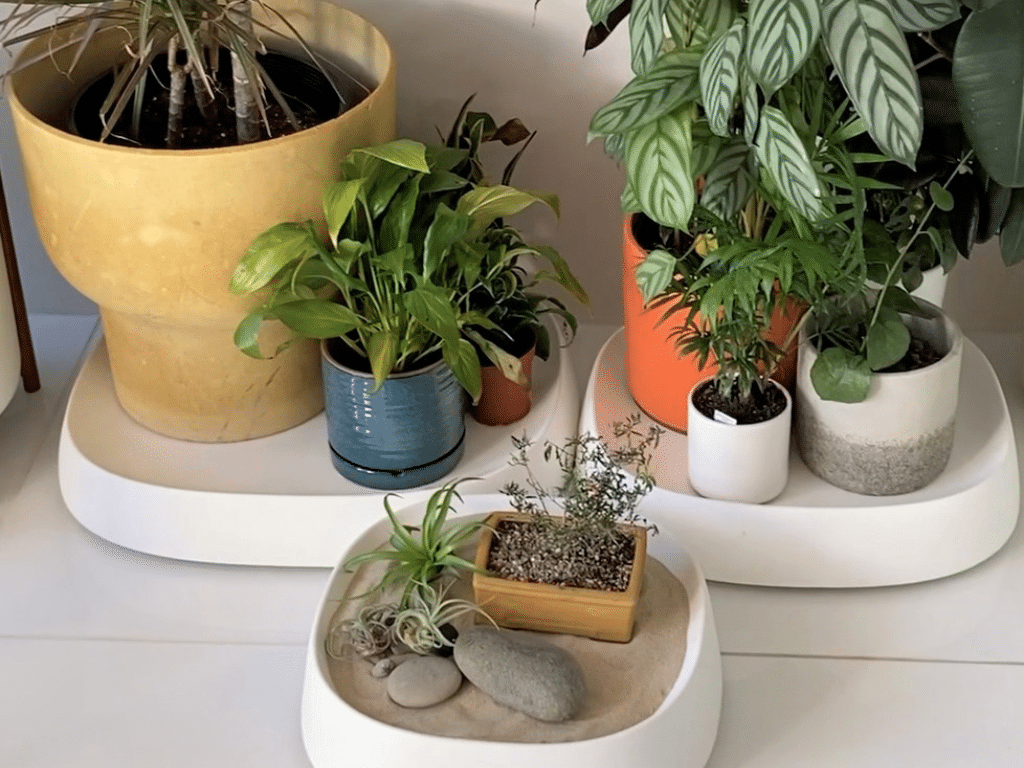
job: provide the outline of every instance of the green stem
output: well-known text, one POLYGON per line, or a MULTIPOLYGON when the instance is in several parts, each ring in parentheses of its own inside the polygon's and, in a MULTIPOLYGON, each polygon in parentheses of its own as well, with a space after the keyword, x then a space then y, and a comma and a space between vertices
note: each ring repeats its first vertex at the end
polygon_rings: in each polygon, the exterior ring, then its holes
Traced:
MULTIPOLYGON (((925 213, 920 219, 918 224, 910 239, 898 253, 898 258, 894 260, 887 273, 886 279, 877 295, 871 319, 867 327, 871 329, 877 321, 882 305, 885 294, 891 286, 897 270, 902 267, 904 259, 915 241, 925 230, 925 226, 937 206, 933 200, 925 213)), ((942 186, 945 190, 949 185, 974 154, 973 148, 965 154, 942 186)), ((861 342, 861 352, 865 353, 867 344, 867 334, 861 342)))

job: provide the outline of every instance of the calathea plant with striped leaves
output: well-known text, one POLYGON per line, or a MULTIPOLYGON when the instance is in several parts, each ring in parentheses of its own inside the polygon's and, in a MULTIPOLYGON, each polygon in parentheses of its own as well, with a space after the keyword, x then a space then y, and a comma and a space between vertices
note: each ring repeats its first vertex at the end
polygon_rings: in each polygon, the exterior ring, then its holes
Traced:
POLYGON ((821 195, 829 170, 814 166, 796 134, 800 127, 782 97, 784 87, 813 53, 819 51, 844 88, 863 129, 887 158, 913 167, 923 132, 921 88, 905 37, 908 33, 932 42, 935 30, 959 24, 953 49, 936 46, 936 55, 950 58, 963 124, 988 177, 1013 193, 991 192, 1000 211, 1002 249, 1008 263, 1024 255, 1024 126, 1024 0, 700 0, 586 0, 592 24, 585 48, 596 48, 622 21, 627 21, 634 78, 591 119, 590 135, 604 138, 606 151, 625 164, 628 181, 622 197, 624 210, 641 212, 664 226, 687 231, 694 206, 729 192, 754 172, 770 180, 789 203, 814 222, 829 216, 821 195), (710 177, 700 193, 695 181, 705 173, 710 177))

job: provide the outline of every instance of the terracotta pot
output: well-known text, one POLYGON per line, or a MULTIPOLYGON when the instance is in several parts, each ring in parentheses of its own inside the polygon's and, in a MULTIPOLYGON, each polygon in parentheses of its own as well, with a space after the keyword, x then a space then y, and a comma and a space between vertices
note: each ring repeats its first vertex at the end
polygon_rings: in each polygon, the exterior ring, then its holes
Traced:
MULTIPOLYGON (((474 572, 472 578, 475 602, 500 626, 513 629, 523 629, 577 635, 606 641, 627 642, 632 638, 636 608, 639 601, 646 561, 647 529, 633 526, 621 526, 633 535, 635 542, 635 557, 629 584, 625 592, 616 592, 514 581, 474 572)), ((494 528, 503 519, 531 521, 531 515, 509 511, 492 513, 487 519, 476 549, 475 564, 482 569, 486 569, 494 528)))
POLYGON ((755 504, 765 503, 777 497, 784 489, 788 479, 792 401, 787 389, 776 383, 786 399, 785 411, 767 421, 749 424, 727 424, 707 417, 694 406, 693 397, 701 382, 691 392, 689 398, 689 428, 687 444, 687 456, 690 481, 695 491, 704 497, 755 504))
POLYGON ((488 426, 509 425, 522 419, 530 412, 532 405, 532 365, 535 355, 535 347, 531 347, 526 353, 519 358, 525 380, 525 384, 508 379, 496 365, 490 364, 481 366, 482 391, 478 402, 470 408, 471 416, 478 422, 488 426))
MULTIPOLYGON (((632 230, 633 214, 625 218, 623 234, 623 289, 627 382, 631 395, 639 407, 651 418, 672 429, 685 432, 688 425, 687 395, 698 382, 714 374, 716 367, 711 361, 703 370, 698 369, 695 356, 680 357, 670 336, 672 321, 658 325, 665 308, 645 309, 642 296, 635 279, 635 269, 646 258, 647 252, 637 243, 632 230)), ((768 338, 780 344, 792 330, 805 310, 792 302, 788 302, 777 309, 772 319, 768 338)), ((794 341, 772 377, 792 391, 795 379, 797 345, 794 341)))
MULTIPOLYGON (((321 195, 325 186, 336 179, 341 158, 352 148, 387 141, 395 135, 395 74, 392 54, 384 37, 366 21, 330 2, 287 0, 275 4, 311 47, 338 62, 349 60, 377 86, 364 101, 337 118, 300 133, 243 146, 203 150, 151 150, 109 146, 66 133, 67 112, 79 92, 120 58, 125 34, 113 28, 99 32, 70 76, 64 74, 75 48, 60 50, 10 76, 7 91, 24 163, 29 196, 42 242, 65 279, 100 306, 117 394, 124 410, 147 428, 173 437, 201 441, 231 441, 271 434, 302 422, 322 410, 318 344, 312 341, 297 344, 272 361, 255 361, 241 354, 231 341, 238 321, 265 298, 261 295, 238 297, 228 291, 229 276, 249 243, 259 232, 281 221, 322 219, 321 195)), ((46 50, 49 40, 43 38, 26 47, 21 60, 46 50)), ((270 328, 263 347, 272 349, 285 330, 270 328)), ((272 15, 260 20, 278 30, 284 23, 272 15)))

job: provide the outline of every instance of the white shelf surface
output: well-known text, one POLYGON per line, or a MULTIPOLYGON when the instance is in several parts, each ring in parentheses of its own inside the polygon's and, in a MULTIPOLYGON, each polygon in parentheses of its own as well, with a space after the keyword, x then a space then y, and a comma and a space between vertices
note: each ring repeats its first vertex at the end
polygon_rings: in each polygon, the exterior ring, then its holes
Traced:
MULTIPOLYGON (((310 634, 302 706, 303 737, 311 762, 318 768, 374 765, 385 743, 389 761, 486 765, 490 768, 515 768, 527 764, 543 768, 584 765, 596 768, 620 768, 632 764, 660 768, 701 768, 706 764, 718 732, 722 695, 721 661, 717 636, 706 584, 697 564, 669 535, 651 537, 649 555, 658 559, 683 583, 689 604, 689 622, 685 636, 686 652, 679 675, 657 710, 643 722, 606 736, 565 743, 506 743, 420 734, 385 723, 360 713, 335 690, 328 669, 325 642, 332 618, 354 578, 341 567, 350 556, 379 547, 390 534, 391 524, 385 519, 372 526, 344 553, 328 584, 310 634)), ((470 497, 458 507, 461 519, 483 518, 488 512, 506 507, 503 495, 481 495, 470 497)), ((410 505, 396 511, 402 522, 413 523, 422 517, 422 506, 410 505)))
MULTIPOLYGON (((342 478, 330 464, 324 414, 280 434, 234 444, 199 444, 166 438, 138 425, 123 412, 115 397, 105 347, 101 339, 91 351, 72 390, 62 430, 59 458, 60 486, 68 508, 83 526, 104 539, 134 550, 176 559, 231 564, 330 568, 353 537, 382 515, 385 492, 361 487, 342 478)), ((495 492, 521 472, 508 465, 512 435, 526 435, 535 442, 530 454, 540 456, 544 439, 559 442, 577 430, 580 394, 567 350, 554 346, 548 361, 535 361, 533 409, 523 420, 507 427, 484 427, 468 417, 465 456, 453 472, 430 485, 400 492, 404 499, 424 498, 433 489, 454 478, 480 478, 460 489, 463 493, 495 492)), ((557 470, 552 464, 540 477, 557 470)))
MULTIPOLYGON (((1011 420, 996 374, 980 350, 968 340, 965 347, 956 430, 951 461, 939 479, 920 491, 898 496, 870 497, 841 490, 814 476, 792 449, 789 480, 783 493, 770 504, 756 505, 702 498, 693 491, 687 479, 686 435, 669 430, 659 445, 653 468, 658 487, 645 499, 642 510, 649 519, 675 533, 694 554, 710 580, 744 584, 796 587, 844 588, 916 583, 968 570, 1001 549, 1013 531, 1019 514, 1020 486, 1016 444, 1011 420)), ((608 339, 595 361, 582 408, 580 428, 611 437, 611 424, 639 411, 626 387, 624 334, 619 330, 608 339)))

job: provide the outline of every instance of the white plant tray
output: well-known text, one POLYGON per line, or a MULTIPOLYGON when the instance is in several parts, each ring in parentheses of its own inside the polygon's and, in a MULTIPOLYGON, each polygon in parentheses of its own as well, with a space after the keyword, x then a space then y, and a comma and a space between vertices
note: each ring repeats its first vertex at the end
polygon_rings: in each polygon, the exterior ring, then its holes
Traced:
MULTIPOLYGON (((720 651, 706 583, 695 561, 668 535, 656 535, 649 540, 649 553, 660 560, 684 585, 689 603, 690 616, 686 636, 686 654, 677 680, 658 709, 650 717, 629 728, 601 737, 566 743, 514 743, 425 735, 376 720, 358 711, 338 694, 330 679, 325 641, 332 618, 353 576, 338 566, 331 576, 310 634, 301 710, 302 733, 307 753, 314 768, 377 768, 386 753, 388 764, 487 766, 491 768, 563 768, 579 766, 590 768, 623 768, 628 765, 649 768, 700 768, 707 763, 716 738, 721 711, 722 683, 720 651)), ((468 519, 508 505, 500 495, 466 497, 466 503, 459 506, 459 520, 468 519)), ((377 546, 388 537, 390 522, 383 520, 366 530, 340 560, 377 546)), ((404 522, 413 523, 423 517, 420 507, 407 507, 397 513, 404 522)))
MULTIPOLYGON (((914 493, 885 497, 859 495, 828 484, 807 470, 795 448, 791 449, 788 485, 778 498, 765 506, 700 498, 689 484, 687 473, 687 439, 684 433, 666 431, 656 453, 654 471, 658 487, 644 500, 641 510, 649 520, 678 537, 699 561, 709 580, 756 585, 799 587, 861 587, 915 583, 951 575, 973 567, 998 551, 1013 532, 1019 512, 1020 492, 1017 452, 1010 418, 999 382, 988 360, 972 342, 966 340, 952 456, 944 473, 934 483, 914 493)), ((624 335, 621 329, 606 342, 594 364, 582 407, 580 430, 611 437, 611 424, 639 411, 626 385, 624 335)), ((655 423, 643 414, 643 424, 655 423)))
MULTIPOLYGON (((324 414, 277 435, 237 443, 201 444, 164 437, 137 424, 122 410, 115 396, 105 344, 101 338, 87 357, 71 393, 61 435, 58 466, 61 491, 71 513, 88 530, 109 541, 137 551, 184 560, 246 565, 334 567, 340 553, 371 523, 383 516, 383 491, 361 487, 342 478, 331 465, 324 414)), ((554 343, 548 361, 535 360, 532 410, 523 420, 507 427, 487 427, 468 418, 465 457, 451 474, 429 485, 399 492, 404 499, 425 498, 431 490, 454 478, 475 477, 483 481, 471 484, 477 492, 496 492, 511 478, 521 479, 521 470, 508 467, 512 435, 526 435, 535 442, 530 455, 540 454, 543 440, 560 442, 577 431, 580 395, 567 350, 554 343)), ((545 466, 539 455, 535 462, 545 482, 557 480, 557 468, 545 466)), ((552 342, 561 338, 552 324, 552 342)))

